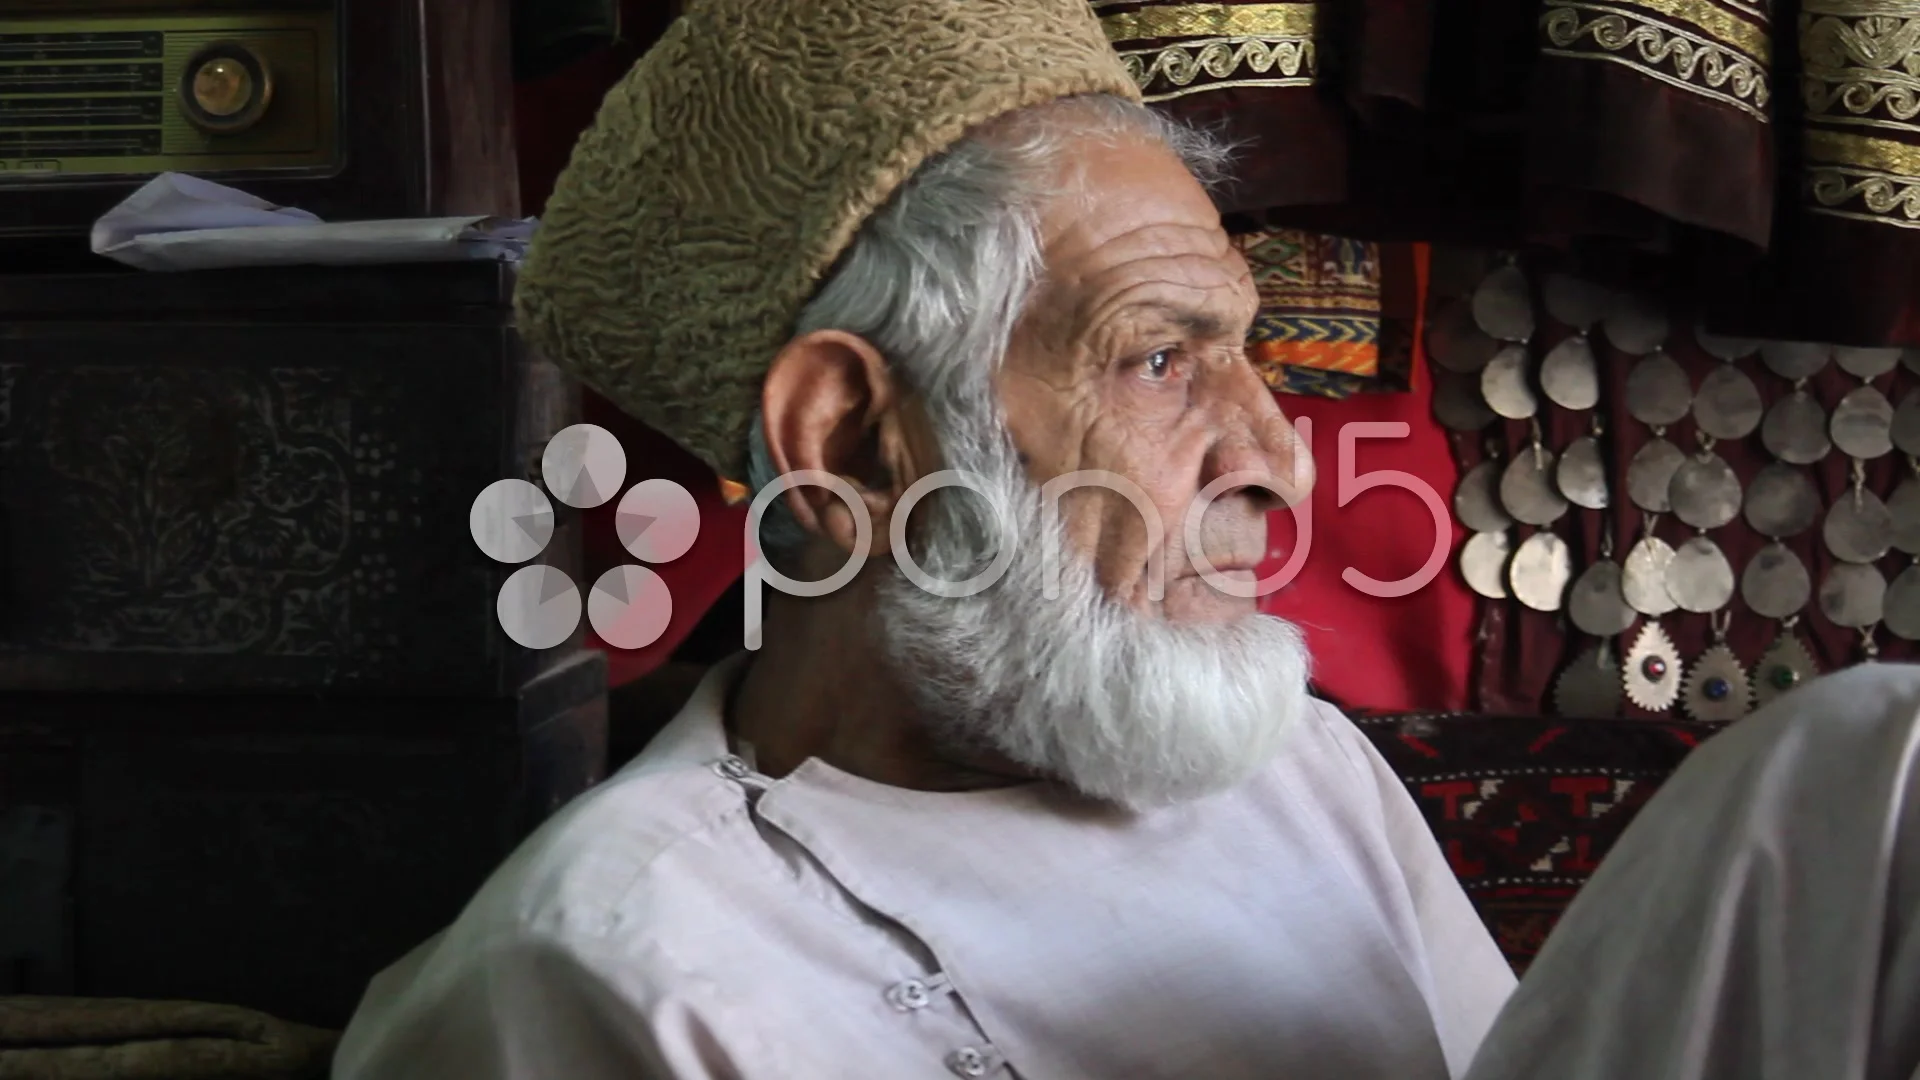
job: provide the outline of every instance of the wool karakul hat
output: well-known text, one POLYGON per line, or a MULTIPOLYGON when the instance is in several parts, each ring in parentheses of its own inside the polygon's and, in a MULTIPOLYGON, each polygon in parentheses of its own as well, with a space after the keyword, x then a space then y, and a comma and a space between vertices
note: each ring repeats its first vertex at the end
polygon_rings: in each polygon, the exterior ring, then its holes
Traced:
POLYGON ((792 332, 798 313, 860 226, 918 166, 985 121, 1020 108, 1075 94, 1110 93, 1138 100, 1140 95, 1085 0, 696 0, 607 97, 553 191, 515 292, 520 331, 535 348, 628 411, 697 454, 726 478, 745 479, 746 441, 766 370, 792 332))

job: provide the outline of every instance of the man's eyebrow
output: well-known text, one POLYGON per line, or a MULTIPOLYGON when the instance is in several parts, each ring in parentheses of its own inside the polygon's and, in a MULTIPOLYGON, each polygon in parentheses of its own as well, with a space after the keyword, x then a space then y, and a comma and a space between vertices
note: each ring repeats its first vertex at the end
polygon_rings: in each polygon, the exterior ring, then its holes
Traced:
POLYGON ((1137 312, 1150 312, 1163 319, 1175 329, 1190 338, 1218 338, 1232 336, 1234 332, 1232 327, 1216 314, 1196 308, 1160 301, 1145 301, 1129 305, 1127 309, 1137 312))

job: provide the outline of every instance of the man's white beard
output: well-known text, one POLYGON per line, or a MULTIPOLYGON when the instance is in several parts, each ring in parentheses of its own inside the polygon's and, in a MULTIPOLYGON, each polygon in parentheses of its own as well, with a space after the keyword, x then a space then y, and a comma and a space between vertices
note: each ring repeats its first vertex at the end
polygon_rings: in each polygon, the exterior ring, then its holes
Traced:
POLYGON ((1105 596, 1087 560, 1072 551, 1003 436, 981 424, 976 439, 944 439, 952 467, 975 476, 985 498, 950 489, 929 498, 918 565, 933 578, 960 583, 987 568, 1001 534, 1015 538, 1012 559, 999 583, 969 597, 943 597, 920 589, 896 567, 878 591, 880 631, 897 675, 914 694, 936 738, 957 749, 986 748, 1092 796, 1140 808, 1181 802, 1234 787, 1272 759, 1288 729, 1307 708, 1308 652, 1296 627, 1272 616, 1252 615, 1228 622, 1181 624, 1134 610, 1105 596), (1050 562, 1058 564, 1058 596, 1043 595, 1050 562))

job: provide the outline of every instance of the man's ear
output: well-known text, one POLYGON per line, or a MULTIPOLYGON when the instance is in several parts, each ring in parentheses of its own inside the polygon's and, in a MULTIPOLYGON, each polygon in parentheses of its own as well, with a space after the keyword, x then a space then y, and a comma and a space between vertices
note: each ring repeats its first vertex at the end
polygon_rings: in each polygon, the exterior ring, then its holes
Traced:
MULTIPOLYGON (((777 474, 814 469, 840 477, 856 491, 871 524, 869 556, 889 553, 891 517, 906 489, 926 471, 924 438, 918 437, 903 392, 881 353, 862 337, 838 331, 817 331, 794 338, 775 357, 762 388, 762 425, 770 460, 777 474)), ((830 488, 810 485, 791 488, 783 496, 801 527, 826 538, 843 552, 852 552, 859 538, 855 512, 830 488)))

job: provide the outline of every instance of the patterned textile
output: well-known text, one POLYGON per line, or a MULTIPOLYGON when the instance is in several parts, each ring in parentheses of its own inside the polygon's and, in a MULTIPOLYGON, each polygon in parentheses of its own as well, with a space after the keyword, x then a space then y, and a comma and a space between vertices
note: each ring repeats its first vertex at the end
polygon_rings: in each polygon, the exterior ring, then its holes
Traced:
POLYGON ((1269 386, 1279 392, 1341 399, 1357 392, 1406 390, 1410 355, 1406 332, 1387 316, 1382 258, 1403 256, 1406 247, 1383 245, 1282 227, 1237 234, 1234 240, 1251 267, 1261 304, 1249 341, 1250 356, 1269 386))
POLYGON ((1567 720, 1461 715, 1356 717, 1357 723, 1409 789, 1477 910, 1515 970, 1523 973, 1570 902, 1631 821, 1690 751, 1725 725, 1680 721, 1567 720))

